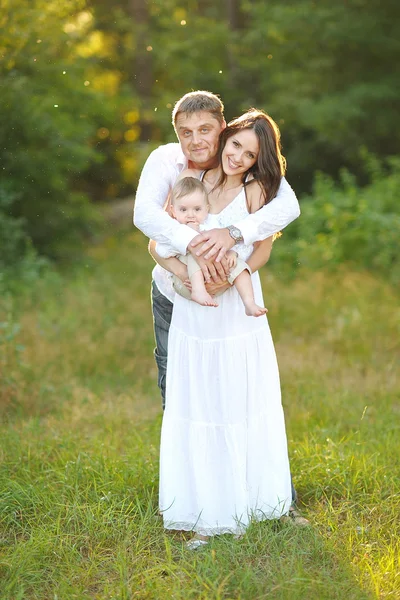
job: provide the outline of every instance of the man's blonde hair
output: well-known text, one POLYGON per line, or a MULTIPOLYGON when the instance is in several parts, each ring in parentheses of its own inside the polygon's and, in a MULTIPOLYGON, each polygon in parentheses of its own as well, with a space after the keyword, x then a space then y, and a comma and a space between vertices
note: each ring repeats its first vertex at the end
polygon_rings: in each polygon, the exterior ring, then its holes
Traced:
POLYGON ((183 178, 176 183, 172 190, 171 195, 171 204, 175 204, 173 203, 180 198, 184 197, 197 191, 202 192, 208 205, 208 194, 206 189, 203 183, 197 178, 188 176, 183 178))
POLYGON ((177 101, 172 112, 172 122, 175 128, 177 118, 180 113, 190 114, 197 113, 202 111, 210 113, 222 125, 224 118, 223 112, 224 110, 224 106, 220 98, 216 95, 207 91, 194 91, 186 94, 177 101))

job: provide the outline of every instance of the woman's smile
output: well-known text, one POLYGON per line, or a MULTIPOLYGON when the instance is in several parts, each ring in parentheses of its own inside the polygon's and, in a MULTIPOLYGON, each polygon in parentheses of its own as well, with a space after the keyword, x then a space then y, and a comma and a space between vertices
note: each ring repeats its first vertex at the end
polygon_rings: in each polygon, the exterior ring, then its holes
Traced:
POLYGON ((236 163, 232 158, 228 156, 228 163, 231 169, 236 169, 240 167, 240 164, 236 163))

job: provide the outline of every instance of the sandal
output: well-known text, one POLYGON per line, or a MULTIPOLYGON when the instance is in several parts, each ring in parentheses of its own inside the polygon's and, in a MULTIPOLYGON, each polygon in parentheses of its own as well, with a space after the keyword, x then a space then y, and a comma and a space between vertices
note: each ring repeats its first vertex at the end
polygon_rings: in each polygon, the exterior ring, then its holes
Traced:
POLYGON ((186 542, 186 545, 187 549, 192 550, 196 550, 208 544, 208 540, 203 540, 198 538, 194 538, 186 542))

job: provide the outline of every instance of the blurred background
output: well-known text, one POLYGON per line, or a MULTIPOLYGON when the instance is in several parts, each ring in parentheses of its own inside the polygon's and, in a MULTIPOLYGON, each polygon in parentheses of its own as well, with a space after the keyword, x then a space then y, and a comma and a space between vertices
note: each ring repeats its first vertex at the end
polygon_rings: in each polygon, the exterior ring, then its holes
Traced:
POLYGON ((347 600, 399 598, 400 364, 399 242, 400 238, 400 66, 400 0, 0 0, 0 600, 56 598, 209 598, 347 600), (261 274, 280 370, 292 472, 301 505, 313 526, 302 533, 299 528, 256 527, 236 544, 221 541, 216 554, 204 560, 183 557, 180 542, 165 538, 157 507, 159 433, 162 409, 157 383, 149 290, 152 265, 145 236, 131 224, 134 196, 143 162, 155 146, 176 140, 171 123, 173 103, 185 92, 208 89, 224 99, 227 121, 252 106, 266 110, 279 124, 288 165, 287 178, 299 197, 302 216, 284 230, 261 274))
MULTIPOLYGON (((0 266, 3 272, 18 268, 34 269, 43 259, 67 262, 80 256, 82 247, 110 225, 103 220, 126 205, 120 201, 133 197, 144 160, 156 145, 176 140, 170 121, 174 101, 189 90, 206 89, 220 95, 225 103, 227 121, 253 105, 269 112, 281 127, 284 153, 288 161, 287 177, 302 203, 302 217, 286 231, 282 242, 276 244, 273 265, 290 271, 302 264, 313 269, 349 262, 398 282, 400 275, 397 254, 400 226, 398 204, 400 176, 400 40, 397 27, 400 5, 397 0, 319 0, 223 0, 87 0, 1 0, 0 77, 0 235, 1 243, 0 266)), ((122 217, 130 222, 132 201, 122 217)))

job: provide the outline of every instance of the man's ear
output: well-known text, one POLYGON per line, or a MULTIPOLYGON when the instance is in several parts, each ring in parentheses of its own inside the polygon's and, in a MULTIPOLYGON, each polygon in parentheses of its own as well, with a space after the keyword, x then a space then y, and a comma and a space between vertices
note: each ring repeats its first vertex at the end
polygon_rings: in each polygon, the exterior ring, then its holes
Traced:
POLYGON ((221 131, 223 131, 227 126, 227 124, 224 118, 221 125, 221 131))

